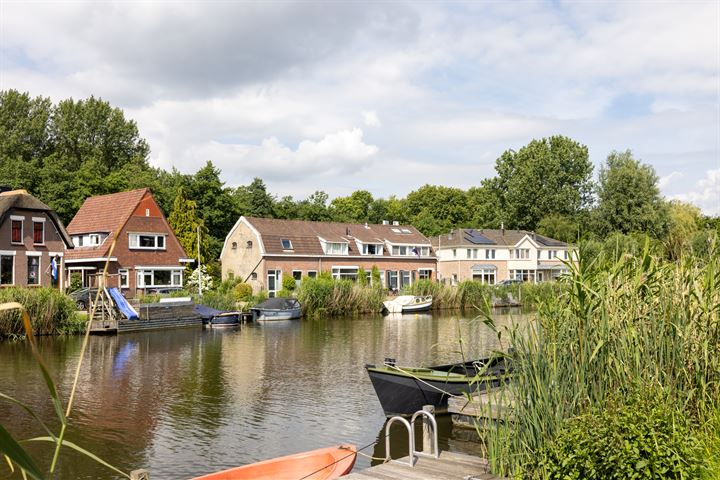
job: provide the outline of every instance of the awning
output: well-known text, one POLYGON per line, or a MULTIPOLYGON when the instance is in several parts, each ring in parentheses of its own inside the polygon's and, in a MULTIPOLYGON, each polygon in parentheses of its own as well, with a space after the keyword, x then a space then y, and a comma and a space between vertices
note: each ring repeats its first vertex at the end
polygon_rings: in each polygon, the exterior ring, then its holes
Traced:
POLYGON ((472 271, 491 270, 495 270, 498 268, 494 265, 490 264, 474 264, 471 269, 472 271))
POLYGON ((566 265, 562 264, 552 263, 554 264, 546 264, 540 263, 538 266, 538 270, 556 270, 558 271, 567 270, 568 267, 566 265))

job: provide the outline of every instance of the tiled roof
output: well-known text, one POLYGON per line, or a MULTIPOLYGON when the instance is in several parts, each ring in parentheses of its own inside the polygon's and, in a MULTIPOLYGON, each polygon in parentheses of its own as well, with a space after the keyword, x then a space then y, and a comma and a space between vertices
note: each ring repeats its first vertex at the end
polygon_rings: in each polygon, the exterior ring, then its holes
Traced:
POLYGON ((382 243, 386 241, 397 244, 406 244, 430 246, 430 241, 412 226, 396 225, 361 224, 273 219, 250 217, 246 217, 247 221, 260 233, 266 253, 288 253, 283 249, 281 241, 285 239, 292 241, 292 253, 304 255, 324 255, 319 239, 321 238, 329 242, 340 242, 349 244, 349 255, 358 255, 356 239, 363 243, 382 243))
POLYGON ((14 190, 12 191, 5 191, 0 193, 0 225, 4 220, 5 215, 13 208, 46 212, 54 224, 67 247, 72 248, 72 242, 66 229, 57 215, 49 206, 30 194, 25 190, 14 190))
POLYGON ((68 226, 67 230, 72 235, 91 233, 109 233, 108 237, 102 245, 91 247, 77 247, 66 255, 68 259, 76 258, 105 257, 115 237, 116 232, 126 223, 144 196, 149 191, 148 187, 135 190, 87 198, 68 226))
POLYGON ((467 246, 474 247, 482 247, 487 245, 500 246, 506 247, 515 245, 526 236, 528 236, 541 245, 549 247, 566 247, 567 243, 531 232, 523 230, 497 229, 455 229, 448 234, 432 237, 431 241, 434 247, 463 247, 467 246))

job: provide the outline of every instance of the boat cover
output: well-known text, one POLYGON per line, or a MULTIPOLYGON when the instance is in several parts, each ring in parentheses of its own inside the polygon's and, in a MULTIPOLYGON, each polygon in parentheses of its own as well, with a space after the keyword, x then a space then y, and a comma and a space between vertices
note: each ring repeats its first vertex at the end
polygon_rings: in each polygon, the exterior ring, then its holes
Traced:
POLYGON ((127 301, 125 297, 122 295, 118 289, 114 287, 107 288, 109 294, 112 298, 120 312, 129 320, 139 320, 139 315, 127 301))
POLYGON ((218 314, 223 313, 223 311, 219 310, 200 304, 195 304, 194 311, 204 319, 209 319, 218 314))
POLYGON ((287 310, 297 308, 299 307, 299 303, 296 298, 274 297, 254 306, 253 309, 287 310))

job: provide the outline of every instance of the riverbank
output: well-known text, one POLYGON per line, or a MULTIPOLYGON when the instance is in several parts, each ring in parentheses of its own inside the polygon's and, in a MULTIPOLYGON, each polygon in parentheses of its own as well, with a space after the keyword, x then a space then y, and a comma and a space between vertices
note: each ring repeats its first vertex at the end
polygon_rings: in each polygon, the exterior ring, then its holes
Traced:
MULTIPOLYGON (((57 289, 44 287, 30 288, 9 287, 0 289, 0 303, 16 302, 22 304, 28 312, 31 320, 31 324, 36 335, 74 334, 84 332, 86 319, 82 312, 77 312, 75 302, 67 295, 57 289)), ((0 337, 17 337, 24 336, 25 332, 19 311, 14 310, 0 312, 0 337)))

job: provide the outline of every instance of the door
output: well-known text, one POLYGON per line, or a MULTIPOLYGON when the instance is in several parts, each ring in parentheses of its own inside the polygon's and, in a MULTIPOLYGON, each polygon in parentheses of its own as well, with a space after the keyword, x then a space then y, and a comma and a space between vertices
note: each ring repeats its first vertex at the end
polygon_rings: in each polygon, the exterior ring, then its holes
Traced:
POLYGON ((280 270, 269 270, 268 273, 267 280, 268 296, 272 298, 276 296, 276 292, 280 290, 281 279, 282 273, 280 270))

